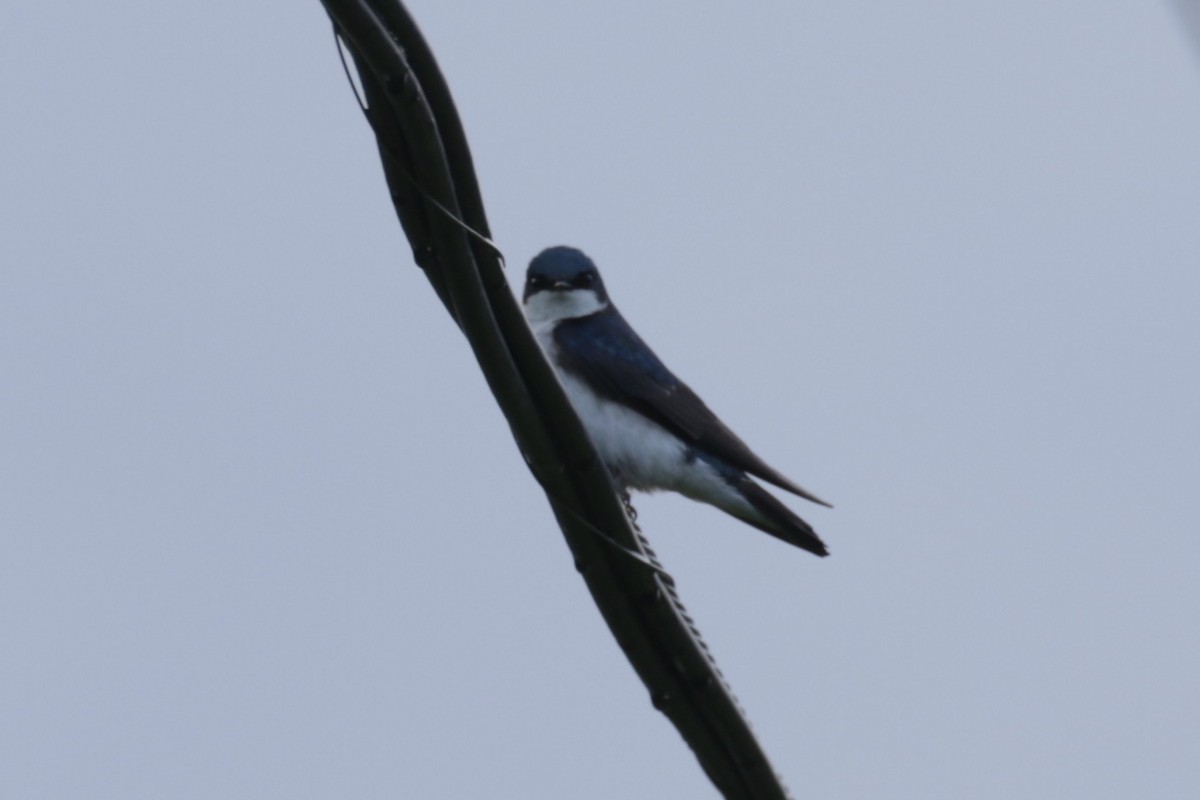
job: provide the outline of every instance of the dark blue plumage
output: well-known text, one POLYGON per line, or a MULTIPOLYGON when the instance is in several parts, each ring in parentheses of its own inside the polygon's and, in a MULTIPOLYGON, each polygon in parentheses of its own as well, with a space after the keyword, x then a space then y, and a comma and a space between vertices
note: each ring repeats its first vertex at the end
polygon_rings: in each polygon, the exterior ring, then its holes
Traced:
POLYGON ((631 383, 643 383, 669 392, 681 383, 636 333, 611 303, 605 309, 588 316, 564 320, 555 327, 554 338, 563 348, 563 358, 582 371, 586 371, 598 378, 631 383))
POLYGON ((587 289, 595 293, 602 303, 608 299, 597 269, 590 258, 577 249, 564 246, 549 247, 533 259, 527 271, 527 279, 523 299, 527 300, 533 294, 542 290, 587 289))

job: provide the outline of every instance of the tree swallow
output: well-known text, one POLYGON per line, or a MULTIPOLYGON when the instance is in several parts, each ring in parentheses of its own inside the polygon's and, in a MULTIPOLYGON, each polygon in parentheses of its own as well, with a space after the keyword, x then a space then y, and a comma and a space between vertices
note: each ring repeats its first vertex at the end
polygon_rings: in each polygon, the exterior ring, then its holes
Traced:
POLYGON ((829 552, 812 527, 754 481, 751 475, 813 502, 830 506, 762 462, 691 390, 668 369, 634 331, 610 300, 594 262, 578 249, 558 245, 544 250, 530 262, 523 297, 525 314, 603 461, 623 488, 645 491, 669 490, 712 505, 780 539, 823 557, 829 552))

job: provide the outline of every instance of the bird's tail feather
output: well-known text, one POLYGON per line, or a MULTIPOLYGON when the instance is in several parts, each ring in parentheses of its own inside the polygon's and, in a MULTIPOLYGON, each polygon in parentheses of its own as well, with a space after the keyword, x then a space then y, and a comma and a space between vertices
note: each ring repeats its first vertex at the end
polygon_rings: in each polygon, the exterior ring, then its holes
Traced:
POLYGON ((813 528, 775 497, 749 478, 743 476, 733 484, 733 488, 745 499, 752 509, 752 514, 740 509, 724 508, 730 513, 747 523, 784 541, 822 557, 828 555, 828 550, 813 528))

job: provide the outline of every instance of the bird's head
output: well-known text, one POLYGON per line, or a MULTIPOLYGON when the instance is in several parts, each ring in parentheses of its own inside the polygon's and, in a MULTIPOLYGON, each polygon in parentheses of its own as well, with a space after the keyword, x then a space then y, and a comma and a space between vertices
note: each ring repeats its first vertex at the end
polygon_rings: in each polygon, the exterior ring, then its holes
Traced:
POLYGON ((531 322, 549 322, 590 315, 609 306, 608 297, 598 270, 590 258, 578 249, 565 246, 556 246, 545 249, 532 260, 529 266, 523 296, 526 313, 531 322))

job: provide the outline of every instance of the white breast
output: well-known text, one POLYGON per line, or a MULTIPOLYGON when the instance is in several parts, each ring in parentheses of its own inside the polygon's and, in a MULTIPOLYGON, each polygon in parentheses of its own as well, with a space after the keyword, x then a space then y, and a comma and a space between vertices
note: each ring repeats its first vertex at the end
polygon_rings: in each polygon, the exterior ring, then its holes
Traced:
POLYGON ((638 413, 597 395, 581 380, 560 369, 559 376, 571 402, 584 424, 601 458, 633 488, 646 490, 673 488, 685 460, 686 447, 680 440, 657 424, 638 413))
POLYGON ((553 320, 533 326, 538 339, 560 378, 569 399, 584 425, 601 458, 629 488, 644 491, 669 490, 743 515, 753 512, 748 503, 703 460, 687 457, 688 445, 661 426, 635 411, 598 395, 581 379, 562 368, 558 358, 558 346, 553 337, 553 320))

